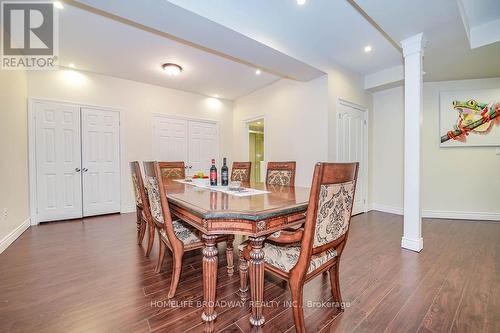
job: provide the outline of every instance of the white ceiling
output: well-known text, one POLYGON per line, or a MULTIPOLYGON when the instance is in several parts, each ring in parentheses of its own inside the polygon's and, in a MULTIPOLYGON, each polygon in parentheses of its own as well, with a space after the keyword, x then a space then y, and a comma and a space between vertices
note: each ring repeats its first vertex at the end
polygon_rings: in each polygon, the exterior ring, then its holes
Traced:
POLYGON ((64 66, 74 63, 79 69, 186 91, 194 92, 210 96, 218 95, 222 98, 233 100, 280 79, 280 77, 264 72, 260 75, 255 75, 255 68, 204 51, 137 28, 66 4, 64 9, 60 11, 60 62, 64 66), (167 62, 173 62, 183 66, 184 70, 182 74, 176 77, 169 77, 161 70, 161 65, 167 62))
POLYGON ((326 74, 314 67, 276 50, 229 28, 166 1, 154 0, 66 0, 78 7, 98 14, 185 44, 252 67, 259 67, 268 72, 283 77, 301 81, 307 81, 326 74))
MULTIPOLYGON (((167 0, 238 31, 272 47, 324 69, 334 61, 354 71, 364 74, 368 74, 403 64, 401 54, 345 0, 308 0, 304 6, 298 6, 295 0, 272 1, 264 0, 241 1, 213 0, 167 0), (366 55, 362 50, 367 43, 373 45, 373 51, 366 55)), ((491 77, 500 75, 500 43, 495 43, 471 50, 468 43, 467 34, 462 21, 457 1, 463 1, 466 15, 471 16, 471 24, 483 21, 500 19, 500 0, 354 0, 393 40, 398 42, 423 31, 428 41, 424 60, 425 80, 429 81, 491 77)))
MULTIPOLYGON (((62 65, 75 63, 79 69, 212 96, 216 94, 223 98, 234 100, 284 77, 300 80, 308 80, 321 75, 331 67, 339 64, 351 70, 365 75, 402 64, 401 52, 346 0, 308 0, 304 6, 298 6, 295 0, 255 0, 249 1, 207 0, 66 0, 77 7, 66 4, 60 19, 60 52, 62 65), (177 62, 186 69, 181 75, 174 78, 164 75, 160 66, 166 62, 177 62), (366 54, 362 49, 367 45, 373 46, 372 52, 366 54), (261 76, 255 75, 256 66, 263 69, 261 76)), ((357 4, 396 42, 423 31, 428 41, 424 59, 425 81, 477 78, 500 76, 500 42, 471 49, 468 42, 468 32, 462 20, 464 14, 470 24, 480 24, 481 18, 496 22, 500 17, 499 0, 356 0, 357 4), (462 14, 457 1, 462 4, 462 14)))
POLYGON ((464 8, 467 18, 469 26, 478 26, 486 23, 492 21, 500 19, 500 1, 496 0, 456 0, 461 2, 464 8))
POLYGON ((339 64, 361 74, 366 74, 378 71, 391 66, 402 63, 402 57, 400 51, 384 38, 381 33, 369 23, 345 0, 308 0, 304 6, 298 6, 295 0, 282 0, 276 1, 262 0, 240 1, 216 0, 170 0, 168 1, 182 7, 239 32, 271 47, 325 70, 334 63, 339 64), (370 45, 374 48, 370 54, 363 51, 366 45, 370 45))
MULTIPOLYGON (((400 41, 422 31, 428 41, 425 51, 424 61, 425 81, 433 81, 495 77, 500 76, 500 43, 495 43, 471 50, 468 42, 466 30, 462 21, 457 0, 400 0, 396 1, 390 0, 356 0, 362 9, 371 17, 394 39, 400 41)), ((500 17, 499 5, 487 7, 487 3, 492 2, 500 3, 500 0, 470 0, 474 2, 473 8, 489 8, 490 12, 487 17, 500 17)))

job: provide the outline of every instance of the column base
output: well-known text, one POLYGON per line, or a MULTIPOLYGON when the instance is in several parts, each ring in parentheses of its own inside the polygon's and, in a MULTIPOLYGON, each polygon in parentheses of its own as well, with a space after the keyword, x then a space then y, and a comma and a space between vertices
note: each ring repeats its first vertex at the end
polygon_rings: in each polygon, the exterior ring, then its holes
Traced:
POLYGON ((404 237, 402 237, 402 241, 401 244, 402 248, 403 248, 417 252, 420 252, 423 248, 423 238, 415 239, 408 238, 404 237))

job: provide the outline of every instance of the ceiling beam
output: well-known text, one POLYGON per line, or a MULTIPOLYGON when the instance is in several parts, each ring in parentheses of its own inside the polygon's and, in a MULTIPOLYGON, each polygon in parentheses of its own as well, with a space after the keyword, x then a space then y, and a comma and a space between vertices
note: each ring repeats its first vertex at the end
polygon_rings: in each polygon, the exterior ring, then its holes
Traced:
POLYGON ((80 8, 164 37, 202 50, 251 67, 258 68, 262 70, 281 77, 305 82, 326 75, 323 71, 278 51, 266 45, 208 19, 166 1, 142 0, 132 0, 125 2, 121 0, 66 0, 65 2, 80 8))

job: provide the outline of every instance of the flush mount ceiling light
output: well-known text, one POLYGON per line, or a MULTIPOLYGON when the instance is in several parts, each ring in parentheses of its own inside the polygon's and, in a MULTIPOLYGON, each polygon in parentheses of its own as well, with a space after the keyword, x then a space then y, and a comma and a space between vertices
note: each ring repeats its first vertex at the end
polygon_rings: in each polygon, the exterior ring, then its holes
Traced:
POLYGON ((75 64, 73 63, 69 63, 68 67, 72 68, 76 68, 75 64))
POLYGON ((183 68, 179 65, 172 63, 166 63, 162 65, 162 68, 167 75, 171 76, 175 76, 179 75, 182 72, 183 68))
POLYGON ((297 0, 297 4, 301 6, 305 4, 306 2, 306 0, 297 0))
POLYGON ((62 9, 64 8, 63 4, 59 1, 55 1, 53 4, 55 8, 56 7, 58 9, 62 9))
POLYGON ((259 69, 257 69, 255 73, 256 75, 260 75, 261 74, 261 70, 259 69))
POLYGON ((367 46, 365 46, 364 51, 364 52, 368 53, 372 51, 372 47, 369 45, 367 46))

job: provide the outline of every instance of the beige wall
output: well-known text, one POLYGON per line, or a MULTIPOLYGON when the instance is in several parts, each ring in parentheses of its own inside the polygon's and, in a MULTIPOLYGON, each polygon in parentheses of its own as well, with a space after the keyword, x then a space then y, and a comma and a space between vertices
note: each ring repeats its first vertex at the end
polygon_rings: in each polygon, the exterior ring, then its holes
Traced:
MULTIPOLYGON (((328 125, 329 129, 328 140, 329 144, 328 153, 328 158, 331 162, 336 160, 336 144, 335 146, 337 131, 336 132, 337 121, 337 103, 339 98, 364 107, 368 109, 368 119, 372 119, 372 112, 373 108, 372 101, 372 94, 368 92, 364 89, 364 80, 362 76, 339 66, 335 67, 328 67, 326 70, 328 74, 328 125)), ((370 200, 372 183, 371 167, 368 168, 368 180, 369 187, 368 196, 368 203, 370 200)), ((371 143, 369 140, 368 155, 368 162, 371 166, 372 154, 372 148, 371 143)), ((369 121, 368 136, 370 137, 372 130, 372 125, 369 121)))
POLYGON ((284 79, 237 100, 234 106, 234 152, 233 156, 235 160, 248 160, 248 149, 244 143, 247 139, 245 120, 259 116, 265 116, 265 151, 266 161, 286 161, 293 160, 297 161, 296 184, 302 186, 310 186, 314 165, 318 161, 328 160, 328 83, 326 76, 304 83, 284 79))
POLYGON ((28 96, 33 97, 95 105, 122 108, 121 123, 124 136, 121 141, 123 149, 122 164, 122 209, 127 210, 134 206, 133 196, 130 181, 128 162, 134 160, 144 161, 152 159, 152 114, 157 113, 186 116, 190 117, 215 120, 219 122, 220 140, 219 150, 221 155, 231 158, 233 140, 232 135, 233 120, 232 115, 232 102, 223 100, 216 106, 212 105, 207 97, 195 94, 117 78, 89 73, 63 70, 59 71, 42 71, 30 72, 28 76, 28 96))
POLYGON ((371 138, 372 152, 372 201, 377 204, 397 209, 401 208, 403 204, 404 144, 404 119, 403 115, 404 101, 404 91, 402 86, 379 92, 373 94, 373 102, 374 116, 372 119, 372 134, 371 138))
POLYGON ((7 244, 7 237, 17 230, 16 234, 22 232, 21 225, 29 223, 28 184, 27 121, 27 86, 26 73, 22 71, 14 71, 0 70, 0 253, 3 249, 2 244, 7 244), (7 218, 3 215, 5 207, 7 211, 7 218))
MULTIPOLYGON (((500 214, 500 177, 497 171, 500 170, 500 155, 496 155, 494 147, 439 148, 439 92, 456 90, 500 88, 500 78, 488 79, 424 83, 423 124, 423 205, 424 215, 447 215, 452 216, 456 213, 475 213, 479 216, 500 214)), ((374 115, 373 134, 374 158, 373 172, 374 178, 372 203, 401 208, 403 204, 402 196, 403 162, 403 87, 374 93, 374 115)))

